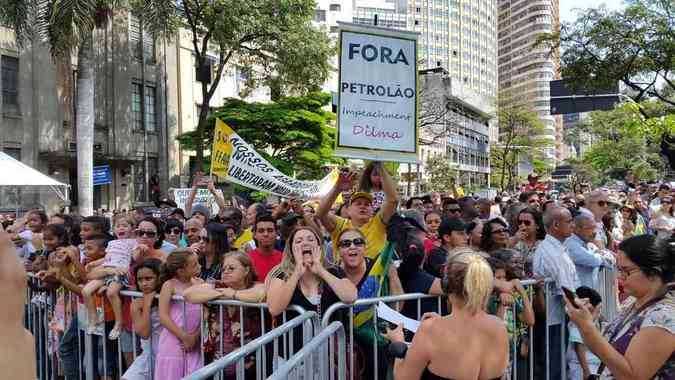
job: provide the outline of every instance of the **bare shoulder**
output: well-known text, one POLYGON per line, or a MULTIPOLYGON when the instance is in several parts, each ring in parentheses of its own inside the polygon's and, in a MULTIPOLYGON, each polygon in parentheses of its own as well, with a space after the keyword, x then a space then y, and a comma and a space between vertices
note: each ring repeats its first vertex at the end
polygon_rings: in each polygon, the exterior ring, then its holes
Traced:
POLYGON ((496 316, 487 314, 483 314, 480 319, 480 323, 483 331, 490 336, 494 338, 508 340, 508 333, 506 327, 506 325, 502 319, 496 316))

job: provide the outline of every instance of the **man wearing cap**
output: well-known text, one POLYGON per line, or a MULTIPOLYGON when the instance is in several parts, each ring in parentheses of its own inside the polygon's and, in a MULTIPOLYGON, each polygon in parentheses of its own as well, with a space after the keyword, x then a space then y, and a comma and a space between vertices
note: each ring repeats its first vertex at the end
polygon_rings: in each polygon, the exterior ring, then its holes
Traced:
POLYGON ((436 277, 443 278, 443 270, 449 255, 455 249, 468 246, 468 239, 465 231, 466 225, 458 218, 449 218, 443 220, 438 231, 439 239, 442 245, 432 250, 429 254, 424 264, 424 270, 436 277))
POLYGON ((352 188, 357 173, 345 171, 341 172, 336 183, 327 196, 321 200, 316 215, 330 234, 333 242, 333 251, 338 252, 336 244, 338 237, 342 230, 349 228, 357 228, 365 235, 367 243, 365 255, 374 259, 382 250, 386 241, 386 226, 394 213, 399 200, 399 196, 394 182, 389 174, 383 167, 381 162, 377 162, 376 165, 382 175, 382 187, 385 194, 384 201, 378 213, 373 216, 373 198, 368 192, 355 192, 351 194, 347 211, 349 219, 329 214, 330 209, 341 192, 348 191, 352 188))
POLYGON ((184 225, 186 220, 184 211, 180 208, 175 208, 167 215, 167 219, 170 220, 172 219, 178 221, 182 225, 184 225))

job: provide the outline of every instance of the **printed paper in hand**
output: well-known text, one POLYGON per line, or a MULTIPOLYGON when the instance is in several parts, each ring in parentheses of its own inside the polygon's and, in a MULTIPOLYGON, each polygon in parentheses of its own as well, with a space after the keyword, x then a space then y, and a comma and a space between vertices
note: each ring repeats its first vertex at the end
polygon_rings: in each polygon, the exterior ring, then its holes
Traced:
POLYGON ((377 316, 387 321, 398 325, 402 324, 404 328, 414 333, 416 332, 420 324, 420 322, 410 318, 404 316, 391 308, 384 303, 380 301, 377 308, 377 316))

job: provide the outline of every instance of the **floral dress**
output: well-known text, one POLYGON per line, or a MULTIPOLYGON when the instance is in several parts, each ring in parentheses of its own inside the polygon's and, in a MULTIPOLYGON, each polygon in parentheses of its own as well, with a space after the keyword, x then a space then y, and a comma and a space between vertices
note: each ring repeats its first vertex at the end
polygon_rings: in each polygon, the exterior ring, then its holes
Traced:
MULTIPOLYGON (((633 337, 638 333, 641 328, 656 327, 663 329, 672 334, 675 334, 675 291, 671 290, 664 299, 648 307, 636 315, 630 317, 628 322, 622 323, 629 314, 633 313, 635 300, 632 298, 625 302, 621 310, 623 310, 618 317, 607 326, 604 332, 604 336, 608 338, 613 337, 610 343, 620 354, 625 354, 633 337)), ((675 353, 673 353, 651 379, 653 380, 675 380, 675 353)), ((612 379, 616 379, 606 368, 603 373, 603 378, 612 379)))

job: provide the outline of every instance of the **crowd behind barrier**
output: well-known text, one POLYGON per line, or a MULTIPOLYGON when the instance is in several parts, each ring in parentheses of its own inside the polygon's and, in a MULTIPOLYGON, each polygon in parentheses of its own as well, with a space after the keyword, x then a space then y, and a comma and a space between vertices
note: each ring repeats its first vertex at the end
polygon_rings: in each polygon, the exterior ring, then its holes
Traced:
MULTIPOLYGON (((308 312, 294 304, 287 309, 298 315, 294 318, 288 317, 285 311, 282 316, 282 325, 276 328, 271 327, 272 317, 268 314, 266 304, 224 300, 210 301, 209 305, 218 307, 222 313, 224 307, 234 307, 242 317, 245 311, 255 310, 260 316, 260 326, 261 336, 246 343, 244 339, 248 326, 243 322, 238 328, 242 348, 229 352, 186 378, 195 380, 210 378, 232 365, 236 365, 235 379, 248 379, 244 371, 244 359, 251 354, 255 354, 255 378, 283 378, 277 371, 284 375, 292 374, 291 378, 300 378, 314 374, 312 378, 327 378, 321 376, 355 379, 355 347, 354 310, 368 308, 372 309, 372 322, 375 327, 379 325, 377 306, 380 302, 392 305, 401 302, 413 302, 417 311, 416 320, 422 320, 422 301, 426 299, 436 299, 436 312, 441 314, 443 297, 416 293, 383 297, 360 299, 352 304, 336 303, 326 310, 319 321, 317 313, 308 312), (302 327, 303 349, 295 354, 292 329, 302 327), (330 323, 335 313, 343 308, 348 310, 347 325, 337 328, 342 322, 330 323), (281 352, 289 352, 291 359, 282 366, 281 352), (325 342, 328 336, 338 340, 338 344, 325 342), (313 349, 306 349, 311 338, 313 349), (279 338, 284 349, 279 349, 279 338), (272 342, 273 348, 264 347, 272 342), (316 347, 322 347, 322 351, 316 351, 316 347)), ((67 291, 41 290, 40 280, 29 273, 29 285, 26 300, 26 328, 34 334, 37 354, 37 371, 39 380, 55 380, 61 378, 58 347, 60 333, 65 327, 65 321, 59 321, 59 296, 63 301, 62 305, 74 305, 78 296, 67 291)), ((111 345, 107 338, 105 345, 101 336, 84 334, 85 326, 81 326, 77 339, 77 354, 80 359, 79 375, 81 380, 94 380, 98 373, 103 378, 120 379, 125 366, 121 339, 111 345), (115 358, 114 371, 110 373, 107 364, 111 354, 115 358)), ((603 318, 610 320, 615 316, 617 291, 615 273, 610 270, 601 270, 600 275, 600 291, 608 306, 603 309, 603 318)), ((543 353, 535 353, 531 348, 525 364, 528 369, 519 371, 518 367, 524 361, 512 360, 509 379, 520 380, 535 378, 534 356, 543 353)), ((137 360, 139 338, 131 325, 132 359, 137 360)), ((379 357, 383 352, 378 349, 378 339, 374 337, 371 348, 373 361, 389 360, 379 357)), ((207 326, 202 322, 201 356, 203 360, 205 353, 205 339, 208 335, 207 326)), ((545 281, 545 301, 549 303, 553 282, 545 281)), ((143 296, 140 292, 122 291, 122 297, 129 299, 143 296)), ((536 284, 537 280, 525 280, 521 283, 532 295, 532 286, 536 284)), ((565 363, 566 341, 561 339, 561 360, 565 363)), ((378 365, 374 365, 374 378, 383 378, 378 365)), ((518 357, 518 346, 512 345, 512 358, 518 357)), ((77 315, 78 310, 62 311, 63 315, 77 315)), ((528 337, 534 337, 534 329, 532 325, 527 330, 528 337)), ((546 347, 549 341, 548 329, 544 328, 546 347)), ((185 303, 182 297, 174 296, 172 301, 185 303)), ((544 353, 547 363, 552 359, 547 349, 544 353)), ((552 378, 547 366, 545 379, 552 378)), ((561 378, 565 378, 565 366, 562 366, 561 378)), ((517 329, 516 325, 508 327, 511 332, 517 329)), ((223 330, 221 318, 218 332, 223 330)), ((157 348, 150 346, 150 355, 157 348)), ((567 334, 563 323, 562 334, 567 334)), ((155 378, 151 371, 149 379, 155 378)), ((516 313, 515 304, 511 313, 516 313)))

